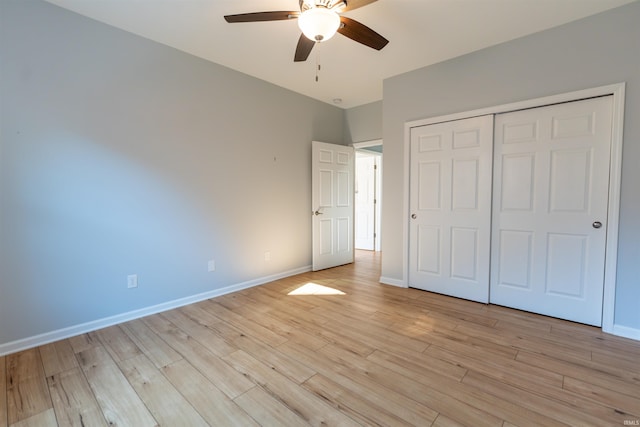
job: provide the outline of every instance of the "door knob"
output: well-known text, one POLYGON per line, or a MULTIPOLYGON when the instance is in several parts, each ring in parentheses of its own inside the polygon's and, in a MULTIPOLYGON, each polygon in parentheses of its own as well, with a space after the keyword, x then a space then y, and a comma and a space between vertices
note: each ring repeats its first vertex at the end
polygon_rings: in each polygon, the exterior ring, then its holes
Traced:
POLYGON ((417 216, 415 213, 411 215, 412 220, 413 219, 416 219, 417 217, 417 216))
POLYGON ((321 215, 324 213, 319 210, 322 208, 318 208, 318 209, 313 212, 313 214, 316 216, 321 215))
POLYGON ((600 221, 596 221, 592 223, 593 228, 594 228, 598 229, 602 227, 602 223, 600 221))

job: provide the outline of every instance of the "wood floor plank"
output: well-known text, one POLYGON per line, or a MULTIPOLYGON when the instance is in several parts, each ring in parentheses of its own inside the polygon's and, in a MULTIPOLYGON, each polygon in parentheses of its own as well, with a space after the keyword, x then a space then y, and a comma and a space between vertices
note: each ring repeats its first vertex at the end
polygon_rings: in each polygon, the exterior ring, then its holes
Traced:
MULTIPOLYGON (((249 297, 242 295, 237 295, 233 300, 233 311, 268 328, 289 341, 299 342, 309 346, 321 347, 327 343, 326 341, 321 338, 310 335, 297 327, 270 314, 275 310, 279 309, 274 306, 269 306, 258 304, 249 297), (261 310, 256 310, 255 307, 265 307, 261 310)), ((230 308, 232 305, 228 304, 224 307, 230 308)))
POLYGON ((638 378, 640 378, 640 363, 637 355, 638 351, 631 351, 627 353, 620 350, 598 349, 591 351, 592 356, 590 361, 605 366, 614 366, 635 373, 638 378))
POLYGON ((41 357, 37 347, 7 356, 6 361, 7 403, 8 421, 9 425, 25 420, 53 408, 45 376, 41 357))
POLYGON ((138 319, 126 323, 121 325, 124 331, 143 353, 154 363, 156 367, 161 368, 182 359, 182 356, 167 344, 145 324, 142 320, 138 319))
POLYGON ((458 326, 455 331, 479 338, 495 344, 531 352, 551 355, 556 358, 572 361, 576 359, 581 359, 587 361, 591 360, 591 351, 584 349, 577 345, 573 345, 567 342, 553 342, 539 336, 527 335, 521 331, 518 333, 510 331, 501 331, 498 334, 495 328, 465 323, 458 326))
POLYGON ((620 412, 640 418, 640 397, 636 396, 629 396, 619 392, 588 383, 590 382, 570 377, 565 376, 563 388, 569 390, 586 397, 595 402, 601 403, 612 407, 615 411, 620 412))
POLYGON ((0 427, 7 427, 8 423, 7 395, 6 391, 8 387, 6 377, 6 356, 0 356, 0 427))
POLYGON ((316 334, 313 334, 303 328, 301 328, 299 324, 290 320, 284 320, 273 315, 274 309, 271 309, 262 315, 262 321, 266 324, 279 330, 279 334, 287 339, 287 341, 295 342, 310 348, 320 348, 328 343, 326 339, 316 334))
MULTIPOLYGON (((288 298, 285 300, 289 290, 282 291, 278 291, 275 286, 270 286, 263 289, 259 289, 251 288, 243 291, 243 294, 257 303, 259 307, 263 306, 271 308, 282 309, 288 308, 296 312, 306 312, 311 310, 317 306, 314 301, 306 301, 300 298, 288 298)), ((305 284, 308 280, 297 279, 293 287, 289 288, 292 290, 305 284)))
MULTIPOLYGON (((502 407, 500 401, 496 400, 488 402, 472 389, 455 380, 424 370, 419 374, 411 377, 405 376, 406 372, 403 364, 390 364, 380 365, 365 359, 361 359, 335 346, 328 345, 319 351, 335 363, 354 370, 373 378, 391 388, 431 407, 435 410, 457 421, 477 425, 501 425, 504 417, 513 415, 509 408, 502 407)), ((531 418, 535 420, 543 417, 534 417, 530 414, 531 418)), ((541 423, 542 426, 550 423, 541 423)))
POLYGON ((179 425, 204 427, 209 425, 186 399, 181 395, 144 354, 135 357, 117 362, 125 376, 159 424, 165 426, 175 426, 179 425))
POLYGON ((380 406, 374 405, 354 394, 349 390, 321 375, 314 375, 303 384, 306 389, 328 402, 337 409, 345 413, 358 422, 364 425, 410 426, 413 425, 400 418, 393 415, 380 406))
POLYGON ((255 420, 259 421, 260 425, 267 426, 307 427, 309 424, 262 388, 257 386, 237 397, 234 401, 255 420))
POLYGON ((52 408, 43 412, 41 412, 28 418, 15 423, 9 427, 51 427, 57 425, 56 421, 56 417, 52 408))
POLYGON ((57 421, 59 427, 106 426, 107 422, 89 385, 84 375, 79 367, 68 370, 63 370, 48 377, 47 381, 50 392, 57 421))
MULTIPOLYGON (((466 427, 465 425, 457 422, 441 414, 437 416, 437 418, 431 425, 431 427, 466 427)), ((506 422, 505 424, 504 422, 502 427, 506 427, 506 422)))
POLYGON ((419 338, 431 343, 429 344, 447 348, 455 348, 455 351, 463 354, 476 355, 482 355, 482 357, 497 357, 514 359, 518 353, 518 350, 507 345, 499 344, 483 340, 475 336, 459 332, 457 329, 453 330, 444 330, 442 329, 427 331, 419 338))
POLYGON ((424 341, 402 335, 385 328, 379 327, 366 323, 366 319, 360 319, 357 322, 352 319, 344 318, 336 314, 333 319, 325 324, 325 328, 332 328, 342 334, 355 339, 356 337, 362 342, 369 345, 374 348, 392 351, 395 348, 399 347, 419 352, 424 351, 430 344, 424 341), (350 326, 344 329, 344 325, 350 326))
POLYGON ((244 351, 268 366, 275 371, 280 373, 295 382, 299 384, 305 381, 317 372, 310 367, 305 365, 274 348, 252 338, 247 336, 240 332, 236 332, 234 327, 229 327, 230 331, 226 336, 230 338, 236 347, 244 351))
MULTIPOLYGON (((540 398, 544 399, 538 405, 541 407, 545 401, 551 401, 558 405, 561 410, 565 406, 572 409, 577 408, 583 413, 588 415, 592 420, 599 419, 603 425, 612 424, 617 424, 621 422, 621 412, 603 402, 592 401, 584 396, 567 389, 537 382, 528 382, 523 383, 512 380, 506 381, 500 378, 496 375, 491 375, 492 379, 496 381, 504 389, 509 390, 511 387, 531 393, 535 394, 536 398, 540 398)), ((470 371, 475 374, 475 371, 470 371)))
POLYGON ((535 392, 508 385, 472 371, 463 378, 463 383, 476 387, 498 398, 515 404, 540 414, 543 414, 560 422, 572 426, 591 426, 596 427, 616 423, 621 426, 625 417, 621 414, 610 413, 614 419, 604 419, 596 415, 592 415, 588 409, 593 409, 584 401, 580 401, 573 405, 543 396, 535 392))
POLYGON ((247 319, 217 303, 211 300, 201 302, 205 309, 220 319, 233 325, 248 335, 252 336, 274 347, 285 342, 287 339, 279 335, 258 323, 251 320, 247 319))
POLYGON ((444 360, 436 358, 424 353, 412 354, 407 351, 402 352, 398 351, 392 354, 379 350, 377 350, 365 358, 380 365, 394 365, 399 372, 410 377, 421 375, 424 370, 444 376, 455 381, 461 381, 464 376, 467 372, 467 369, 444 360))
POLYGON ((33 376, 17 382, 10 383, 7 391, 8 423, 10 426, 20 421, 22 421, 52 408, 51 400, 45 377, 43 376, 33 376))
POLYGON ((33 348, 28 350, 23 351, 6 356, 6 374, 9 385, 17 384, 18 383, 34 377, 45 377, 41 356, 37 348, 33 348))
POLYGON ((92 347, 77 354, 81 367, 109 425, 157 426, 157 423, 137 394, 131 386, 106 350, 101 347, 92 347))
POLYGON ((79 367, 73 349, 68 340, 62 340, 39 347, 41 357, 44 369, 45 375, 50 376, 79 367))
POLYGON ((367 375, 359 373, 352 369, 340 366, 317 352, 294 343, 286 343, 278 348, 300 361, 315 368, 318 372, 331 379, 362 399, 381 407, 395 416, 415 426, 426 425, 435 420, 438 414, 435 410, 403 394, 389 388, 384 384, 378 383, 367 375))
POLYGON ((246 412, 189 363, 184 359, 163 367, 162 372, 172 384, 190 403, 211 426, 239 425, 244 426, 254 426, 258 425, 246 412))
POLYGON ((437 359, 451 363, 468 370, 472 370, 486 375, 509 384, 525 387, 530 384, 538 384, 542 386, 551 387, 562 388, 563 376, 557 373, 533 366, 510 358, 494 356, 489 358, 478 355, 473 355, 463 354, 452 349, 446 349, 433 345, 426 350, 424 353, 437 359))
POLYGON ((600 329, 595 327, 569 322, 563 322, 559 323, 554 323, 551 327, 551 331, 550 335, 557 336, 570 341, 579 341, 589 345, 596 351, 610 351, 623 354, 628 358, 635 359, 638 351, 640 351, 640 341, 630 339, 605 333, 600 329))
POLYGON ((248 378, 252 378, 255 384, 261 387, 282 404, 305 420, 309 424, 315 426, 355 426, 360 425, 351 418, 341 413, 333 410, 326 402, 268 367, 242 350, 238 351, 224 358, 240 372, 248 378))
POLYGON ((137 346, 118 324, 94 332, 104 347, 110 354, 114 361, 118 362, 139 356, 142 352, 137 346))
POLYGON ((215 325, 223 323, 223 321, 205 309, 202 304, 194 304, 181 307, 181 311, 193 320, 206 327, 210 328, 215 325))
POLYGON ((197 322, 186 314, 180 309, 175 309, 162 313, 164 317, 191 337, 197 340, 198 342, 218 356, 225 356, 237 350, 237 348, 231 345, 222 337, 213 330, 204 325, 197 322))
POLYGON ((211 381, 219 387, 228 397, 232 399, 243 393, 253 387, 253 383, 235 370, 228 364, 205 347, 178 328, 161 315, 154 315, 144 319, 146 324, 185 359, 206 376, 211 381))
POLYGON ((102 345, 100 341, 96 335, 92 333, 86 333, 68 339, 75 353, 78 353, 92 348, 101 346, 102 345))
POLYGON ((632 396, 637 396, 640 391, 640 379, 632 373, 618 369, 612 366, 606 370, 590 366, 586 366, 557 359, 549 356, 522 351, 517 355, 516 360, 528 365, 534 366, 541 369, 576 378, 589 378, 589 383, 632 396))

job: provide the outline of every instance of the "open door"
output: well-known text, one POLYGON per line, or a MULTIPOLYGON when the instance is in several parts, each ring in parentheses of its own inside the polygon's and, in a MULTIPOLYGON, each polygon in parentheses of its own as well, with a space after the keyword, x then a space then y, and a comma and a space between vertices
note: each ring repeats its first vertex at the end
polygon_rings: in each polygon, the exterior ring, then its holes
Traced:
POLYGON ((325 143, 314 141, 312 147, 312 249, 313 256, 312 269, 315 271, 350 263, 354 261, 354 232, 353 228, 354 220, 354 161, 355 153, 353 147, 325 143))

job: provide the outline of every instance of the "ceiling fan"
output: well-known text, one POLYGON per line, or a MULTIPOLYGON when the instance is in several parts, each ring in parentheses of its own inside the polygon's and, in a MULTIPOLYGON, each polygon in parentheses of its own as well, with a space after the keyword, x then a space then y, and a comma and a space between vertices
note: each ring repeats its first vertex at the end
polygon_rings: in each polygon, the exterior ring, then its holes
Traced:
POLYGON ((297 19, 302 33, 298 42, 294 57, 295 62, 305 61, 316 43, 328 40, 337 32, 357 42, 377 50, 384 48, 389 41, 373 30, 357 21, 339 14, 373 3, 378 0, 299 0, 300 11, 274 11, 237 14, 224 16, 225 20, 230 23, 270 21, 297 19))

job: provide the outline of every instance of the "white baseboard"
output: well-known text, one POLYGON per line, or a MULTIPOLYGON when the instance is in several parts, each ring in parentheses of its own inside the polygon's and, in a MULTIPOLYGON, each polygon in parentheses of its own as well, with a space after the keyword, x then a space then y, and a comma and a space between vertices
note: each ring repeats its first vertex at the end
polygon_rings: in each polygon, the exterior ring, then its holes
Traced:
POLYGON ((408 286, 406 282, 402 280, 395 279, 387 277, 382 276, 378 279, 380 283, 399 287, 407 288, 408 286))
POLYGON ((611 333, 614 335, 635 340, 640 340, 640 329, 619 325, 614 324, 611 333))
POLYGON ((267 283, 280 279, 311 271, 311 266, 307 266, 244 282, 218 289, 140 309, 84 323, 22 339, 0 345, 0 356, 6 355, 75 336, 143 317, 223 295, 267 283))

